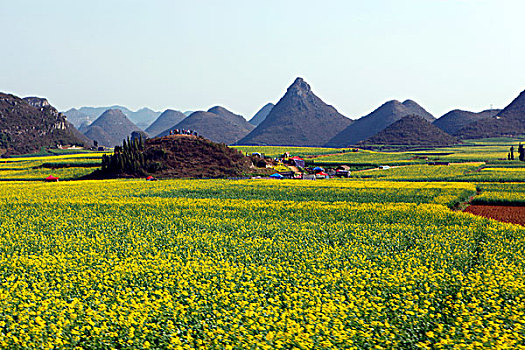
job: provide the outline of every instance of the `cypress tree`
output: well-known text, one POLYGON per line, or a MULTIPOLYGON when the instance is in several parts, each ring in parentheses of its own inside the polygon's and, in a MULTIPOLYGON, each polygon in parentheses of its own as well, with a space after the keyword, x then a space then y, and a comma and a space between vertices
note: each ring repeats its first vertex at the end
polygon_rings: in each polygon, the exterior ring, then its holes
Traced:
POLYGON ((108 159, 107 155, 104 154, 102 157, 102 165, 101 163, 102 170, 103 172, 107 171, 108 165, 108 159))

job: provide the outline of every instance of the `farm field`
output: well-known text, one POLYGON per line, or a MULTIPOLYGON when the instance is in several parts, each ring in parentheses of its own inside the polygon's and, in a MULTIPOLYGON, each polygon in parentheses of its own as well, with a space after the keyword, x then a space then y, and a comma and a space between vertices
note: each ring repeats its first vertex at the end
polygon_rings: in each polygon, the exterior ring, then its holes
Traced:
MULTIPOLYGON (((412 165, 353 172, 352 178, 310 181, 253 179, 237 180, 120 180, 44 182, 40 181, 2 181, 0 190, 0 348, 155 349, 388 349, 438 349, 525 348, 525 227, 450 209, 471 197, 482 208, 470 207, 470 211, 490 216, 488 205, 514 205, 505 212, 513 223, 525 203, 525 180, 520 162, 489 164, 474 162, 430 167, 406 153, 346 152, 340 156, 382 157, 412 165)), ((102 154, 84 154, 8 159, 0 163, 0 179, 39 180, 50 174, 69 180, 92 172, 102 154)), ((323 155, 321 148, 310 152, 323 155)))
POLYGON ((272 157, 278 157, 287 152, 303 157, 319 155, 338 153, 345 151, 349 151, 349 149, 339 148, 312 147, 280 146, 231 146, 234 148, 242 151, 242 152, 250 154, 255 152, 262 153, 267 156, 272 157))
MULTIPOLYGON (((384 173, 359 173, 359 177, 385 178, 389 180, 468 181, 499 181, 502 177, 507 179, 507 168, 520 168, 525 169, 525 163, 516 161, 505 161, 510 145, 514 145, 516 149, 519 142, 525 142, 525 140, 500 138, 499 139, 467 140, 464 145, 453 147, 432 149, 421 151, 399 152, 380 152, 361 150, 354 152, 350 149, 311 147, 259 146, 233 146, 237 149, 249 154, 259 152, 271 157, 278 157, 286 152, 303 157, 309 165, 334 166, 341 164, 350 165, 353 170, 376 168, 382 165, 398 166, 415 165, 414 169, 384 173), (472 163, 465 169, 455 167, 451 170, 435 169, 426 170, 425 166, 428 161, 442 161, 462 163, 472 163), (473 163, 487 163, 486 168, 479 172, 475 171, 473 163), (403 176, 402 172, 408 173, 403 176)), ((65 180, 77 178, 89 174, 99 162, 104 152, 92 152, 72 153, 75 151, 60 150, 60 154, 47 154, 43 156, 23 156, 0 159, 0 180, 37 180, 53 175, 65 180)), ((525 181, 525 176, 523 171, 517 169, 507 180, 514 181, 525 181)))
POLYGON ((467 163, 463 164, 455 164, 447 166, 430 166, 426 164, 420 165, 413 165, 394 167, 387 169, 375 169, 362 171, 354 173, 354 176, 368 178, 389 180, 416 181, 460 181, 465 176, 470 173, 475 172, 482 167, 483 163, 467 163))
POLYGON ((500 165, 496 166, 475 162, 467 163, 454 163, 447 166, 435 166, 424 164, 397 166, 390 167, 389 169, 370 169, 353 173, 352 178, 358 178, 362 179, 369 178, 377 181, 381 180, 396 181, 438 181, 461 182, 470 182, 474 183, 481 182, 525 182, 525 167, 521 167, 514 165, 500 165))
MULTIPOLYGON (((176 189, 192 186, 211 189, 227 185, 221 180, 174 180, 154 182, 113 180, 51 183, 9 182, 0 188, 0 272, 3 281, 0 297, 0 343, 3 347, 170 348, 372 348, 377 345, 387 348, 516 348, 523 343, 525 228, 448 210, 443 204, 416 204, 435 201, 435 197, 416 199, 411 203, 388 203, 388 199, 397 200, 395 192, 384 196, 384 203, 371 203, 288 200, 259 199, 219 198, 214 191, 201 191, 201 198, 189 198, 176 189)), ((267 180, 255 180, 251 187, 270 192, 274 188, 267 180)), ((334 191, 345 182, 328 181, 323 184, 334 191)), ((363 190, 363 197, 374 192, 374 186, 363 190)), ((303 190, 315 192, 317 188, 308 187, 303 190)))
POLYGON ((87 153, 71 154, 34 157, 26 157, 6 158, 0 159, 0 180, 41 180, 50 175, 53 175, 65 180, 78 178, 93 172, 94 169, 100 166, 101 158, 104 153, 96 152, 91 152, 87 153))
POLYGON ((41 180, 51 175, 56 176, 63 180, 69 180, 74 179, 90 174, 95 169, 88 167, 72 167, 55 169, 40 167, 32 169, 20 169, 22 170, 14 169, 0 169, 0 180, 41 180))
POLYGON ((134 191, 134 196, 143 197, 152 197, 171 198, 175 197, 200 198, 251 199, 282 201, 314 201, 327 202, 346 201, 360 203, 433 203, 451 206, 465 200, 476 192, 475 185, 462 183, 418 182, 395 183, 386 181, 354 181, 333 179, 324 181, 270 180, 256 179, 254 180, 216 180, 212 181, 204 180, 183 180, 164 182, 147 191, 134 191))
POLYGON ((466 212, 481 216, 495 219, 499 221, 523 225, 525 225, 525 206, 503 205, 471 205, 465 209, 465 213, 466 212))
POLYGON ((309 164, 322 165, 338 164, 357 165, 370 165, 376 167, 382 165, 398 165, 423 164, 429 161, 442 161, 458 163, 473 162, 482 162, 486 163, 519 166, 519 162, 515 161, 507 161, 507 155, 509 152, 510 146, 514 146, 515 152, 519 143, 525 143, 524 139, 496 138, 494 139, 465 140, 463 144, 452 147, 444 147, 432 149, 392 152, 394 151, 384 152, 365 150, 357 152, 351 152, 351 149, 337 152, 326 152, 327 156, 320 156, 308 160, 309 164))
POLYGON ((514 205, 525 205, 525 184, 521 183, 506 183, 502 184, 488 183, 478 183, 477 188, 482 192, 477 196, 476 196, 472 202, 474 204, 497 205, 495 204, 514 205))
POLYGON ((345 164, 356 165, 367 165, 376 166, 389 164, 396 165, 425 163, 426 161, 422 159, 411 159, 415 157, 415 153, 403 152, 380 152, 360 150, 359 152, 348 152, 335 154, 309 159, 308 158, 308 163, 315 165, 345 164))

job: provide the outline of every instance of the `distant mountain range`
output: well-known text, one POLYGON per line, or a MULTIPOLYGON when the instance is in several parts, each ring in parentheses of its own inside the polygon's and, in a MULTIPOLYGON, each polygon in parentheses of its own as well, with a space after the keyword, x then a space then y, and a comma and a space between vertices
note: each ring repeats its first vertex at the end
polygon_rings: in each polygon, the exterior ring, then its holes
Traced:
POLYGON ((315 146, 345 147, 359 143, 433 145, 451 144, 455 138, 464 139, 510 136, 515 137, 525 135, 525 90, 503 110, 495 109, 487 110, 477 113, 460 110, 452 110, 436 120, 429 112, 412 100, 401 102, 394 100, 385 103, 369 114, 354 121, 343 116, 333 107, 325 103, 312 92, 310 85, 301 78, 297 78, 276 105, 269 103, 262 107, 248 122, 243 116, 236 114, 221 106, 215 106, 206 111, 182 112, 169 109, 161 113, 145 108, 135 112, 121 106, 103 107, 83 107, 67 111, 67 118, 50 105, 46 99, 37 97, 20 98, 9 94, 0 94, 0 152, 12 154, 38 151, 42 147, 51 147, 61 144, 82 144, 91 147, 93 139, 101 145, 112 147, 119 144, 132 133, 151 136, 168 135, 171 129, 189 129, 213 141, 229 144, 250 145, 315 146), (69 121, 79 126, 78 131, 69 121), (140 121, 138 125, 133 121, 140 121))
POLYGON ((77 145, 91 147, 91 141, 83 136, 72 124, 67 121, 65 116, 57 111, 45 98, 33 97, 21 98, 10 94, 0 93, 0 154, 6 155, 31 153, 39 151, 43 147, 55 147, 58 145, 77 145))
POLYGON ((311 91, 310 86, 301 78, 297 78, 277 104, 273 107, 264 120, 249 134, 236 143, 240 145, 278 145, 301 146, 322 146, 339 132, 352 123, 352 121, 339 113, 335 108, 325 103, 311 91))
POLYGON ((458 142, 458 139, 450 135, 420 116, 416 115, 410 115, 404 117, 390 125, 365 141, 361 141, 359 144, 364 145, 369 144, 380 145, 393 145, 426 146, 445 146, 452 145, 458 142))
POLYGON ((360 118, 329 140, 325 145, 329 147, 346 147, 350 145, 354 145, 376 134, 390 125, 408 115, 418 115, 430 122, 434 122, 435 118, 421 106, 412 100, 407 100, 402 103, 396 100, 392 100, 385 103, 369 114, 360 118))
POLYGON ((253 130, 254 126, 247 122, 245 118, 240 115, 235 114, 223 107, 218 106, 210 108, 208 111, 198 111, 193 113, 184 119, 179 123, 169 128, 156 136, 164 136, 169 135, 169 130, 180 129, 187 129, 195 131, 200 135, 212 141, 227 144, 232 144, 253 130))
POLYGON ((123 140, 130 136, 133 131, 142 131, 139 127, 129 120, 123 112, 119 109, 108 109, 98 118, 85 129, 84 134, 91 139, 97 141, 99 145, 110 147, 122 144, 123 140))
POLYGON ((78 109, 73 108, 64 112, 70 122, 79 127, 83 124, 89 125, 106 111, 112 109, 118 109, 140 128, 147 128, 161 113, 145 107, 134 112, 123 106, 116 105, 108 107, 82 107, 78 109))
POLYGON ((261 122, 265 120, 268 115, 275 105, 272 103, 268 103, 260 109, 249 121, 249 123, 255 126, 258 126, 261 122))
MULTIPOLYGON (((518 135, 522 133, 520 116, 523 110, 518 107, 522 104, 520 97, 504 110, 492 109, 477 113, 460 110, 452 110, 436 120, 430 113, 413 100, 406 100, 402 102, 395 100, 388 101, 367 115, 354 121, 339 114, 335 108, 326 104, 315 95, 308 84, 301 78, 297 78, 277 104, 267 103, 248 122, 241 116, 235 114, 220 106, 213 107, 206 111, 187 111, 183 113, 173 110, 166 110, 161 114, 146 108, 133 112, 123 106, 116 106, 132 121, 142 120, 136 127, 144 129, 152 137, 158 135, 168 135, 170 129, 191 129, 210 137, 213 141, 249 145, 280 145, 303 146, 346 147, 368 139, 407 115, 417 115, 449 134, 463 139, 485 137, 518 135)), ((92 128, 88 133, 88 125, 97 117, 97 113, 105 111, 108 107, 83 107, 67 111, 68 118, 90 137, 107 138, 103 133, 109 131, 92 128)))
POLYGON ((483 111, 478 113, 455 109, 445 114, 441 117, 433 122, 433 124, 449 134, 456 135, 458 131, 470 124, 480 120, 492 117, 498 114, 502 110, 498 109, 492 109, 483 111))

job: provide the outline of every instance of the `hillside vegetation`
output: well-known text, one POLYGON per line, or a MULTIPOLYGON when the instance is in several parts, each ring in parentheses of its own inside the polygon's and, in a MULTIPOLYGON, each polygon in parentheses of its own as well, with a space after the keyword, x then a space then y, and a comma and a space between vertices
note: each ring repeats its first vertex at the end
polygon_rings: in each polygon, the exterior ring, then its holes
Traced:
POLYGON ((93 177, 111 178, 116 177, 138 177, 152 175, 156 177, 199 178, 237 177, 255 173, 255 169, 250 158, 246 157, 242 153, 223 144, 219 144, 203 138, 192 135, 170 135, 164 137, 149 139, 144 142, 138 139, 125 141, 122 147, 116 147, 113 155, 103 157, 101 170, 93 174, 93 177))
POLYGON ((3 156, 38 152, 42 148, 50 147, 55 148, 60 145, 69 145, 90 146, 90 140, 77 131, 72 124, 67 121, 65 116, 57 111, 46 99, 33 97, 25 99, 9 94, 0 93, 0 152, 3 156))

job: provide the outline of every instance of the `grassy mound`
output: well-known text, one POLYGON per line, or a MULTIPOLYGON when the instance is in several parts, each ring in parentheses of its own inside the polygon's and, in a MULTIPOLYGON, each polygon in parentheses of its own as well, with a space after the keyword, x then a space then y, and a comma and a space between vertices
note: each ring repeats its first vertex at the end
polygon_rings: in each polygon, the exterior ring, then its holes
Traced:
POLYGON ((91 175, 96 178, 137 177, 152 175, 159 178, 212 178, 239 177, 253 174, 259 171, 254 167, 251 159, 244 156, 242 152, 228 147, 224 144, 215 143, 206 139, 192 135, 171 135, 147 140, 143 142, 138 141, 125 142, 123 146, 115 148, 115 153, 111 156, 103 158, 102 169, 91 175))

